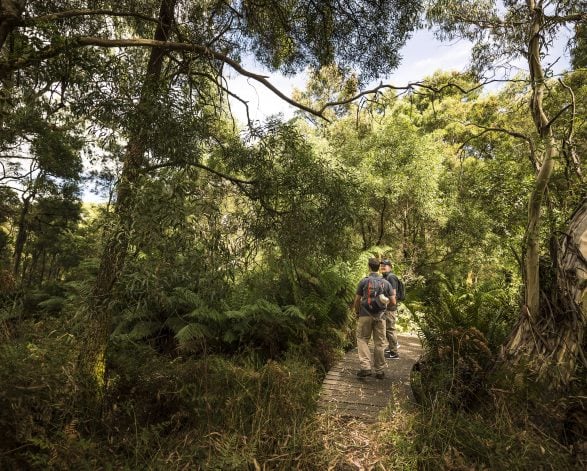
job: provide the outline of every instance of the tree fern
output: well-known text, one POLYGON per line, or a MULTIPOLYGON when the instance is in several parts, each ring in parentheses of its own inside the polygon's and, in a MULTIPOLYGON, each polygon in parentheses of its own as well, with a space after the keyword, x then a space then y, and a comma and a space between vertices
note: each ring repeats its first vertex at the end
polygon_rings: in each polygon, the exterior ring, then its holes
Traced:
POLYGON ((46 312, 52 313, 56 313, 60 312, 63 308, 66 302, 65 298, 58 296, 52 296, 47 299, 38 303, 39 308, 46 312))

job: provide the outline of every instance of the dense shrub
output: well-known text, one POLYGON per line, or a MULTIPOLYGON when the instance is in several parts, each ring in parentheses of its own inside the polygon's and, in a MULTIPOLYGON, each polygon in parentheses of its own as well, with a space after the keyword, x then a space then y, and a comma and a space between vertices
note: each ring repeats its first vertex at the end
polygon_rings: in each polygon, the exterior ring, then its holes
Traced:
POLYGON ((501 344, 504 340, 516 311, 516 291, 511 287, 503 287, 487 284, 476 286, 458 286, 440 274, 436 279, 432 280, 428 289, 425 302, 418 306, 421 314, 416 318, 426 352, 415 366, 412 376, 412 384, 416 397, 421 400, 433 400, 439 395, 446 397, 453 406, 467 408, 474 407, 484 400, 488 385, 487 381, 501 344))
POLYGON ((29 332, 29 337, 4 343, 0 347, 0 440, 3 450, 0 460, 10 469, 19 469, 26 465, 47 466, 56 462, 60 453, 81 430, 89 431, 96 418, 97 405, 92 394, 93 384, 89 378, 80 377, 76 370, 76 354, 78 350, 74 336, 57 329, 56 322, 28 323, 20 328, 29 332))
POLYGON ((75 337, 58 328, 53 321, 29 326, 30 337, 0 346, 0 462, 2 469, 95 469, 100 467, 120 469, 158 469, 169 465, 221 469, 243 468, 281 454, 285 448, 291 451, 286 461, 299 456, 303 440, 301 431, 314 407, 319 381, 314 368, 296 359, 258 364, 246 356, 229 359, 218 356, 168 358, 150 347, 126 341, 115 342, 108 354, 108 380, 103 394, 99 394, 93 381, 80 377, 75 365, 80 348, 75 337))

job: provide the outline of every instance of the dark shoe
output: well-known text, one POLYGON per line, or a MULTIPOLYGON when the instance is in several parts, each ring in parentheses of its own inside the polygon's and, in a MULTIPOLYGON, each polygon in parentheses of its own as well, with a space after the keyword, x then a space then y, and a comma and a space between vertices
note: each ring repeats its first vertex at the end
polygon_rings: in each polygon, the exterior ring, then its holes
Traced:
POLYGON ((392 353, 388 351, 384 353, 384 357, 387 359, 398 359, 400 358, 398 354, 396 353, 392 353))
POLYGON ((359 370, 356 374, 357 376, 361 378, 364 377, 371 376, 371 370, 359 370))
POLYGON ((377 378, 375 379, 383 379, 385 375, 384 376, 384 372, 378 372, 380 373, 376 373, 375 377, 377 378))

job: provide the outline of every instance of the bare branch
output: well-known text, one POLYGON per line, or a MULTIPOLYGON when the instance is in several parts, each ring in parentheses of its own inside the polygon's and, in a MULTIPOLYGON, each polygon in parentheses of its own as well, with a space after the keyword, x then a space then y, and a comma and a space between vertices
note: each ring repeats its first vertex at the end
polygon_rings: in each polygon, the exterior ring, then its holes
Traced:
POLYGON ((527 142, 530 150, 530 160, 533 167, 538 172, 539 167, 535 157, 535 153, 536 149, 533 141, 530 137, 522 133, 515 131, 497 127, 488 127, 473 123, 467 123, 466 126, 473 126, 483 130, 482 132, 473 135, 468 139, 459 147, 459 151, 463 149, 466 144, 472 140, 482 136, 487 133, 494 132, 503 133, 519 139, 521 139, 527 142))
POLYGON ((86 46, 109 47, 154 47, 166 50, 172 50, 197 53, 202 56, 212 58, 227 64, 240 74, 253 79, 262 84, 276 95, 286 102, 297 108, 327 120, 320 111, 317 111, 290 98, 268 81, 266 76, 251 72, 242 67, 240 63, 232 59, 227 56, 202 45, 145 39, 106 39, 94 37, 82 37, 73 40, 72 45, 82 47, 86 46))
MULTIPOLYGON (((245 108, 247 117, 247 123, 250 125, 251 122, 248 102, 235 93, 230 90, 227 85, 224 85, 220 82, 224 81, 226 84, 226 81, 223 76, 219 74, 219 80, 208 73, 190 70, 189 69, 189 64, 187 64, 174 57, 172 54, 168 54, 168 57, 182 68, 188 77, 190 77, 194 75, 206 78, 207 79, 216 85, 218 89, 231 96, 243 104, 245 108)), ((231 116, 230 103, 229 105, 229 109, 231 116)))
POLYGON ((175 161, 171 162, 166 162, 145 167, 146 172, 152 171, 157 169, 181 166, 190 166, 199 168, 218 176, 222 178, 238 185, 244 184, 249 185, 253 185, 257 183, 256 181, 252 180, 244 180, 237 177, 234 177, 226 174, 200 163, 181 161, 175 161))
POLYGON ((317 111, 322 114, 327 108, 347 104, 352 102, 364 96, 372 94, 376 94, 385 89, 408 91, 414 91, 418 88, 428 90, 434 93, 439 93, 448 88, 455 88, 465 95, 491 83, 502 82, 519 82, 528 83, 528 80, 518 79, 511 80, 503 79, 492 79, 480 83, 470 88, 465 88, 458 84, 453 82, 449 82, 440 86, 436 87, 424 82, 411 82, 406 85, 400 86, 389 84, 385 84, 381 83, 375 88, 361 92, 347 99, 336 101, 327 102, 317 111))
POLYGON ((133 17, 158 24, 159 19, 136 12, 126 12, 104 9, 74 9, 25 19, 18 23, 23 26, 34 26, 40 23, 55 21, 83 16, 97 16, 102 15, 106 16, 129 17, 133 17))
POLYGON ((201 56, 211 58, 227 64, 240 74, 253 79, 263 85, 284 101, 299 109, 329 121, 321 112, 295 101, 286 95, 268 81, 266 76, 255 73, 243 68, 239 62, 227 56, 202 45, 187 43, 182 43, 139 38, 131 39, 112 39, 93 37, 77 37, 65 44, 49 46, 40 50, 35 56, 25 56, 0 63, 0 76, 4 75, 11 71, 20 69, 39 62, 56 56, 64 52, 69 48, 93 46, 110 48, 145 47, 158 48, 162 50, 171 50, 196 53, 201 56))
POLYGON ((546 125, 546 127, 550 127, 555 121, 557 119, 567 110, 572 107, 572 104, 567 104, 566 106, 559 110, 557 114, 551 119, 550 119, 546 125))
POLYGON ((556 23, 579 22, 587 22, 587 13, 577 13, 563 16, 553 15, 555 16, 544 15, 545 21, 551 23, 556 23))

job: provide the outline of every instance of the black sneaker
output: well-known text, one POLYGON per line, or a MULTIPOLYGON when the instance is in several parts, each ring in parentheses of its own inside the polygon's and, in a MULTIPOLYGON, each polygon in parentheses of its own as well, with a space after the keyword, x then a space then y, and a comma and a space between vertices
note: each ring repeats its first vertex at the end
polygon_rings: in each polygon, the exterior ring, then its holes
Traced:
POLYGON ((400 358, 398 354, 396 353, 392 353, 388 351, 384 353, 384 357, 387 359, 398 359, 400 358))
POLYGON ((380 373, 376 373, 375 377, 377 378, 375 379, 383 379, 385 375, 384 376, 384 372, 378 372, 380 373))
POLYGON ((356 374, 357 376, 361 378, 364 377, 371 376, 371 370, 359 370, 356 374))

